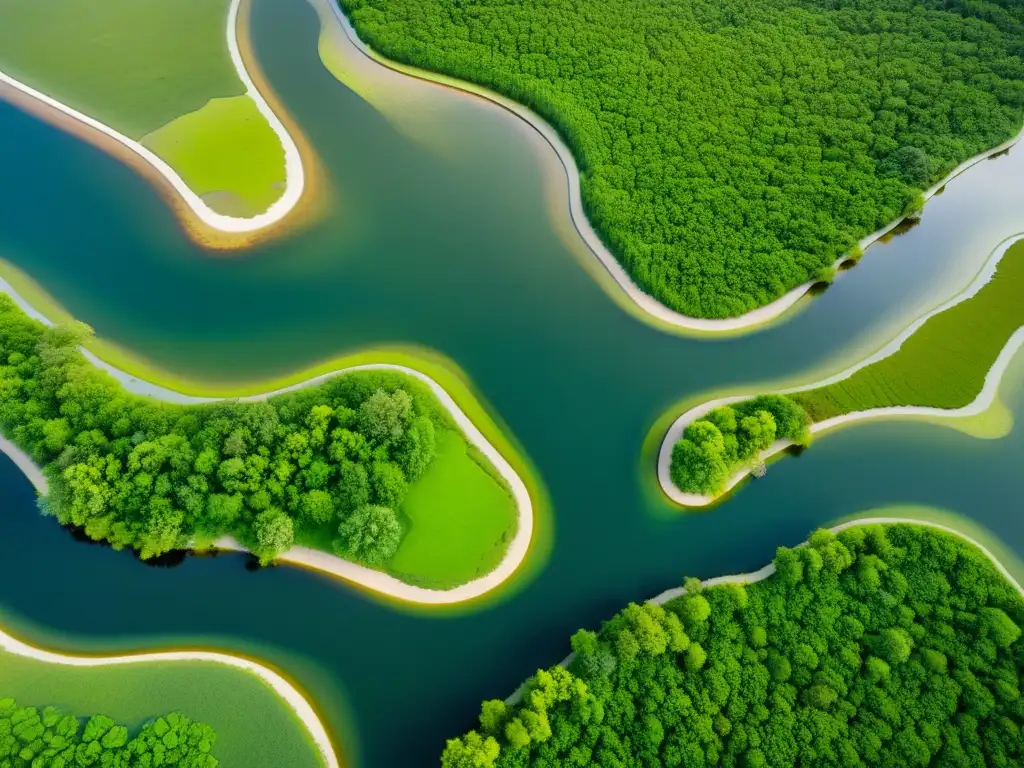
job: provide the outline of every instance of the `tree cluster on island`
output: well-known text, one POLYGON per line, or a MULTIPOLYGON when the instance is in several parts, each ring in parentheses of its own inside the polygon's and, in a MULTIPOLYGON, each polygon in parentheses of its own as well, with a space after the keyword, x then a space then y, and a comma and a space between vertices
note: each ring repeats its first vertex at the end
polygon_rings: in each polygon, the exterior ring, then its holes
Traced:
POLYGON ((9 297, 0 295, 0 429, 44 468, 50 491, 39 503, 43 512, 117 548, 132 547, 146 559, 226 534, 233 534, 265 562, 291 547, 298 533, 332 543, 337 554, 373 566, 385 565, 400 544, 404 529, 397 512, 408 487, 433 462, 437 430, 455 426, 429 388, 409 376, 389 371, 353 372, 259 402, 228 402, 184 406, 129 394, 108 374, 87 362, 77 349, 89 330, 82 326, 46 327, 23 314, 9 297))
POLYGON ((19 707, 13 698, 0 698, 0 768, 159 768, 163 766, 181 768, 217 768, 218 760, 210 753, 217 737, 208 725, 194 722, 177 712, 146 723, 133 738, 128 728, 103 715, 92 716, 83 725, 77 717, 66 714, 54 707, 19 707))
POLYGON ((738 467, 759 461, 760 452, 768 448, 778 439, 788 439, 799 445, 807 445, 810 440, 810 419, 803 407, 785 395, 770 394, 716 408, 686 427, 681 438, 673 447, 669 473, 674 484, 683 492, 712 495, 722 491, 738 467))
POLYGON ((701 318, 735 316, 767 304, 795 286, 817 278, 863 237, 920 206, 920 193, 963 160, 1002 143, 1020 130, 1024 109, 1024 6, 1014 0, 637 0, 340 0, 362 39, 392 59, 487 86, 533 109, 557 128, 579 161, 584 206, 596 229, 639 286, 670 308, 701 318))
POLYGON ((819 529, 804 547, 777 550, 774 575, 752 584, 726 584, 705 588, 695 579, 686 579, 684 594, 663 604, 631 604, 596 632, 581 630, 571 638, 574 654, 566 668, 543 669, 528 681, 520 702, 485 701, 477 729, 448 742, 441 761, 443 768, 671 768, 831 766, 835 768, 1009 768, 1024 762, 1024 641, 1024 599, 980 551, 957 537, 927 527, 901 524, 850 527, 838 534, 819 529))

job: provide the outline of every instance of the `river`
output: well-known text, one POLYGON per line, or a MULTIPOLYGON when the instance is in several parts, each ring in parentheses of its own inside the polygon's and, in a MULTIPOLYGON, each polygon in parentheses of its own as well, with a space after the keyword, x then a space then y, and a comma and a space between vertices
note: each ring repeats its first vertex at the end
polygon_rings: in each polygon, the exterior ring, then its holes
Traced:
MULTIPOLYGON (((1010 504, 1023 490, 1024 441, 1016 431, 999 440, 978 440, 947 428, 921 423, 873 423, 826 436, 799 458, 781 462, 722 506, 699 514, 676 511, 654 491, 654 463, 641 465, 641 446, 654 420, 675 402, 720 388, 837 368, 966 284, 999 240, 1024 229, 1024 149, 976 166, 929 204, 919 227, 868 251, 862 262, 785 323, 738 338, 693 339, 654 328, 610 298, 579 242, 567 235, 565 187, 554 156, 524 124, 492 105, 426 84, 395 86, 407 90, 382 112, 326 72, 317 53, 318 17, 302 0, 254 0, 253 46, 272 86, 318 150, 332 191, 329 216, 309 228, 241 255, 212 257, 187 240, 158 194, 130 169, 85 143, 0 102, 0 256, 19 266, 96 333, 176 373, 213 381, 261 378, 292 371, 353 349, 384 343, 408 343, 435 349, 459 364, 532 461, 550 495, 554 520, 553 548, 533 579, 509 595, 472 611, 441 615, 395 609, 328 579, 286 567, 250 573, 239 556, 189 559, 178 568, 146 568, 128 554, 75 542, 50 520, 37 516, 28 480, 0 458, 0 606, 6 622, 30 638, 71 650, 196 645, 254 653, 286 667, 317 699, 351 766, 434 766, 445 740, 472 726, 480 699, 507 696, 525 676, 564 657, 569 634, 682 580, 758 569, 779 545, 800 542, 812 527, 883 504, 933 504, 972 518, 1024 555, 1024 522, 1010 504)), ((1024 395, 1012 386, 1006 402, 1024 413, 1024 395)))

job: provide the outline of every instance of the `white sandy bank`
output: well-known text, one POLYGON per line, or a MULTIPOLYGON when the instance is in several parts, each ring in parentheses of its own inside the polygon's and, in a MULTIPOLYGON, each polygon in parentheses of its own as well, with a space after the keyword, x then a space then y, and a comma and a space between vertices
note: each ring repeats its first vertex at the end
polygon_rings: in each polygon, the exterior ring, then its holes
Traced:
MULTIPOLYGON (((812 434, 818 434, 844 424, 879 418, 959 418, 979 415, 988 409, 996 398, 1001 378, 1024 340, 1024 326, 1011 336, 986 375, 982 389, 972 402, 958 409, 948 409, 919 406, 896 406, 852 412, 812 424, 810 430, 812 434)), ((918 319, 876 352, 846 369, 817 382, 782 391, 787 394, 818 388, 846 379, 857 371, 895 353, 928 319, 976 295, 995 275, 999 262, 1013 244, 1024 239, 1024 235, 1017 235, 1002 242, 992 253, 978 274, 964 290, 918 319)), ((677 503, 690 507, 708 506, 718 497, 683 492, 673 483, 670 472, 672 449, 681 438, 687 426, 719 406, 750 399, 755 395, 741 395, 712 400, 690 409, 677 418, 668 429, 659 449, 657 471, 659 484, 667 496, 677 503)), ((792 446, 792 440, 778 440, 760 456, 765 460, 792 446)), ((740 468, 729 480, 721 494, 727 493, 750 473, 750 465, 740 468)))
MULTIPOLYGON (((455 88, 469 95, 486 99, 519 117, 536 131, 554 151, 562 166, 567 180, 570 217, 580 237, 622 290, 640 309, 660 322, 684 329, 706 332, 733 332, 753 329, 777 319, 794 306, 815 285, 813 280, 794 288, 770 304, 733 318, 713 319, 691 317, 670 309, 638 287, 593 229, 584 211, 580 190, 580 173, 573 154, 554 128, 536 113, 523 105, 486 88, 464 81, 392 62, 372 49, 360 39, 351 23, 335 0, 310 0, 316 3, 328 3, 352 44, 372 61, 391 70, 407 75, 413 71, 418 78, 455 88)), ((955 168, 944 178, 922 194, 926 201, 956 177, 972 166, 1015 145, 1024 135, 1023 130, 1016 136, 1000 145, 966 160, 955 168)), ((885 227, 861 239, 858 246, 864 250, 897 227, 903 221, 902 216, 885 227)), ((836 267, 846 260, 845 256, 835 262, 836 267)))
POLYGON ((295 207, 302 195, 305 183, 304 172, 298 148, 283 124, 257 89, 245 67, 238 45, 237 34, 239 8, 242 0, 232 0, 229 10, 226 40, 232 63, 249 96, 277 136, 284 150, 286 178, 284 193, 266 211, 251 218, 230 217, 216 212, 192 190, 169 164, 138 142, 125 136, 113 128, 0 71, 0 82, 16 89, 120 143, 152 166, 176 191, 199 220, 216 230, 228 233, 244 233, 257 231, 280 221, 295 207))
POLYGON ((327 768, 340 768, 340 763, 325 727, 310 703, 296 687, 275 671, 248 659, 215 652, 197 651, 173 651, 102 657, 75 656, 56 653, 30 645, 0 630, 0 649, 14 654, 50 664, 73 667, 95 667, 149 663, 154 662, 199 661, 221 664, 245 671, 260 678, 293 709, 308 731, 321 754, 327 768))

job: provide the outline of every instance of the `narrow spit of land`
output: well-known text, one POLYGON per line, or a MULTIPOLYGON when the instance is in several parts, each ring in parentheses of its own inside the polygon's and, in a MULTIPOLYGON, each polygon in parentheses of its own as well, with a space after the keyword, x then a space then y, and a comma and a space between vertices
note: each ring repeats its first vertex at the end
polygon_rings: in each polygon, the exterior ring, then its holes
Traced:
POLYGON ((743 411, 758 403, 756 398, 741 396, 711 400, 680 415, 667 431, 658 456, 659 485, 674 501, 687 506, 704 506, 736 485, 762 462, 793 445, 837 426, 871 419, 901 417, 952 418, 980 415, 993 404, 1003 374, 1024 340, 1024 307, 1019 300, 1019 287, 1024 281, 1024 240, 1019 236, 1000 244, 968 287, 909 326, 893 340, 859 363, 818 383, 786 391, 777 395, 802 413, 807 438, 796 439, 773 420, 753 439, 761 440, 749 455, 730 454, 721 427, 723 409, 743 411))

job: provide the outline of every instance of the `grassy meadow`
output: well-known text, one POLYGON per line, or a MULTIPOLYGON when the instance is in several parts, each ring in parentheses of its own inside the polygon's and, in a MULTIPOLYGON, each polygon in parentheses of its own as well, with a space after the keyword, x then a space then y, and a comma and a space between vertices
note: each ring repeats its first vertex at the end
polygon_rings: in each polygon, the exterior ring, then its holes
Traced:
POLYGON ((226 26, 230 0, 104 0, 98 3, 75 0, 4 0, 0 5, 0 70, 78 110, 108 124, 131 138, 139 139, 187 113, 199 110, 212 98, 242 95, 245 90, 230 60, 226 42, 226 26))

